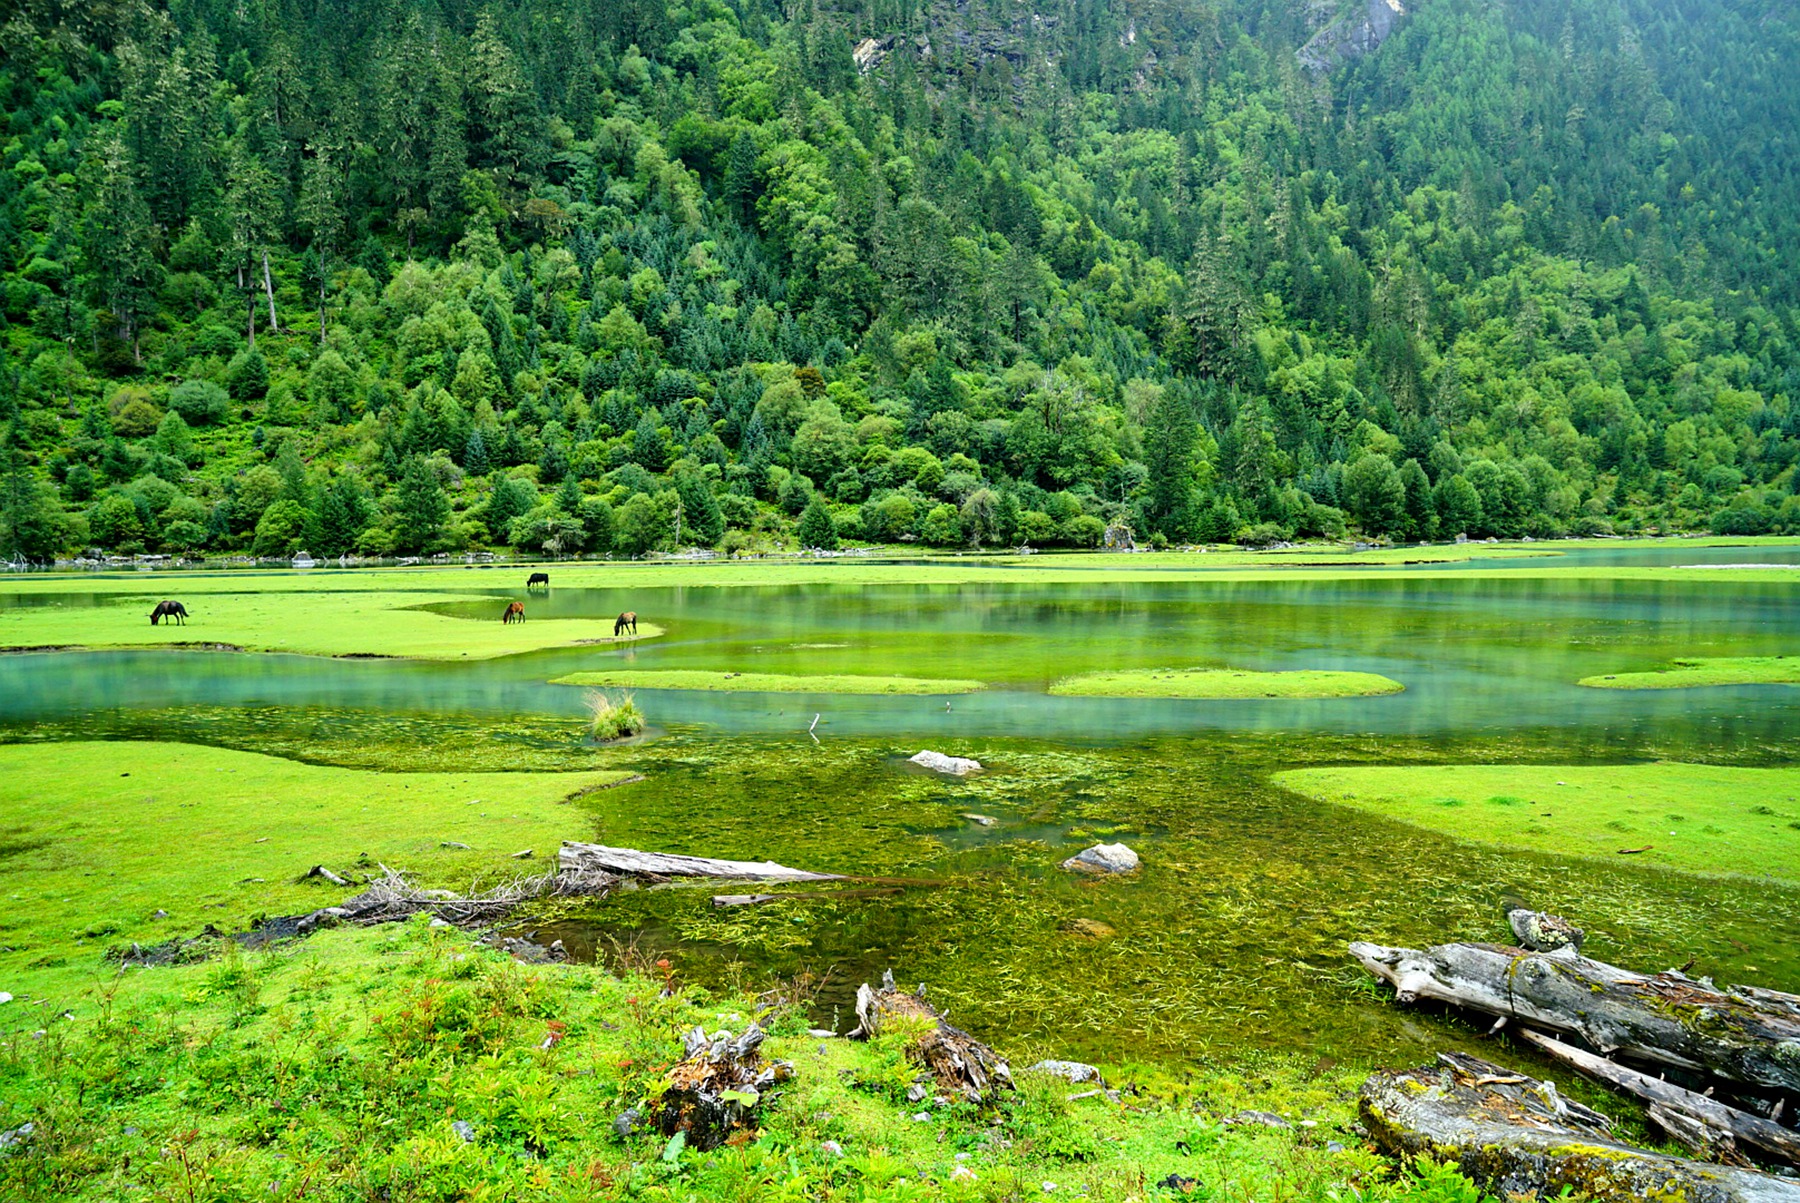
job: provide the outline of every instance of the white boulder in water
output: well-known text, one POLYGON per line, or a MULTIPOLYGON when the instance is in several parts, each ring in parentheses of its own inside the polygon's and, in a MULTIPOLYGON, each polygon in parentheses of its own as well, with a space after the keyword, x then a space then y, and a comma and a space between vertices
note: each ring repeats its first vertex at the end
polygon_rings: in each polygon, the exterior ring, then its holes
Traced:
POLYGON ((1068 870, 1089 873, 1130 873, 1139 869, 1139 858, 1134 851, 1122 843, 1097 844, 1064 861, 1062 867, 1068 870))
POLYGON ((935 751, 924 750, 909 758, 910 762, 934 771, 960 776, 981 770, 983 766, 977 761, 973 759, 949 756, 935 751))

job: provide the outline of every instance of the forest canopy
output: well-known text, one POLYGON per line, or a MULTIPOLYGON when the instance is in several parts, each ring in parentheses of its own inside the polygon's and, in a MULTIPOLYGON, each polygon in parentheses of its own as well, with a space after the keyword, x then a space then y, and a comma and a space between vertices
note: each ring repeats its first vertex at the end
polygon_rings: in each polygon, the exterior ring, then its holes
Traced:
POLYGON ((1585 535, 1651 530, 1800 533, 1800 90, 1790 86, 1800 38, 1793 13, 1749 0, 1575 0, 1555 6, 1416 0, 1375 51, 1320 68, 1295 53, 1328 22, 1363 10, 1262 0, 845 0, 491 0, 25 0, 0 30, 0 556, 40 562, 75 553, 423 554, 500 547, 547 555, 907 541, 933 546, 1096 546, 1117 525, 1153 542, 1585 535))

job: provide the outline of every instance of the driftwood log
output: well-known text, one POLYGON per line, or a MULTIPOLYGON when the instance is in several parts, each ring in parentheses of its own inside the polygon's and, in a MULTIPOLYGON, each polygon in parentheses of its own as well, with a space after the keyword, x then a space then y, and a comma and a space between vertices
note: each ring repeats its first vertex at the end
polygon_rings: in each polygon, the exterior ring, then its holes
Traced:
POLYGON ((1554 1085, 1467 1055, 1441 1054, 1437 1066, 1374 1073, 1361 1087, 1358 1111, 1373 1140, 1391 1156, 1427 1156, 1454 1163, 1483 1189, 1500 1197, 1553 1197, 1566 1188, 1598 1201, 1652 1200, 1673 1203, 1800 1203, 1800 1183, 1747 1169, 1701 1163, 1640 1150, 1611 1139, 1607 1117, 1559 1096, 1554 1085))
POLYGON ((656 853, 564 840, 558 854, 559 868, 565 872, 604 872, 622 876, 633 875, 661 877, 699 877, 778 881, 807 881, 840 880, 842 875, 816 873, 791 868, 772 862, 749 862, 656 853))
MULTIPOLYGON (((849 1034, 851 1039, 869 1039, 896 1025, 915 1026, 920 1031, 908 1048, 908 1057, 928 1073, 937 1090, 981 1105, 993 1100, 1001 1089, 1014 1089, 1007 1062, 991 1048, 950 1024, 919 995, 897 990, 891 971, 885 972, 880 990, 863 983, 858 988, 856 1006, 859 1027, 849 1034)), ((929 1084, 918 1083, 911 1101, 920 1101, 932 1092, 929 1084)))
POLYGON ((1800 1132, 1656 1077, 1639 1072, 1537 1032, 1523 1030, 1518 1036, 1547 1054, 1589 1076, 1629 1093, 1649 1104, 1651 1116, 1674 1138, 1703 1154, 1731 1159, 1743 1146, 1768 1159, 1800 1168, 1800 1132))
POLYGON ((698 1026, 684 1037, 684 1058, 669 1070, 667 1087, 652 1107, 651 1121, 665 1136, 685 1132, 687 1146, 703 1151, 719 1147, 737 1131, 753 1129, 764 1097, 774 1086, 793 1077, 793 1066, 784 1060, 764 1064, 759 1051, 766 1034, 753 1023, 739 1037, 721 1030, 710 1037, 698 1026))
POLYGON ((1432 999, 1576 1035, 1604 1054, 1621 1052, 1654 1064, 1707 1072, 1725 1079, 1788 1091, 1800 1091, 1800 998, 1768 990, 1722 989, 1674 971, 1642 975, 1584 957, 1567 948, 1551 953, 1532 953, 1515 947, 1467 943, 1439 945, 1422 951, 1357 942, 1348 949, 1371 973, 1395 985, 1397 1002, 1432 999))

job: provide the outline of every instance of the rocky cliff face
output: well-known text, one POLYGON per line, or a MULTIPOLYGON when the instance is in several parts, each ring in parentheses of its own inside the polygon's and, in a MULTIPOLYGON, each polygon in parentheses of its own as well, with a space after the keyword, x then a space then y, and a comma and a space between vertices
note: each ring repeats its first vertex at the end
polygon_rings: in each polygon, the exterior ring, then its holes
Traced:
POLYGON ((1302 65, 1314 72, 1327 72, 1338 64, 1374 51, 1393 31, 1407 12, 1401 0, 1368 0, 1343 13, 1319 30, 1296 54, 1302 65))

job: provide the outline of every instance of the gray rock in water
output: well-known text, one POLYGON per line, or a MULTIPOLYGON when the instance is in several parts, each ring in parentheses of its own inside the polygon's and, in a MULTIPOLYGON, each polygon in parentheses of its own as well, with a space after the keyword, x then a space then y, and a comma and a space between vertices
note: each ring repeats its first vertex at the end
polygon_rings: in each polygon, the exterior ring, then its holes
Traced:
POLYGON ((1102 1073, 1094 1066, 1084 1063, 1056 1060, 1042 1060, 1030 1066, 1025 1072, 1050 1074, 1062 1078, 1073 1084, 1097 1083, 1104 1087, 1105 1083, 1102 1073))
POLYGON ((1565 947, 1578 951, 1586 934, 1561 916, 1519 908, 1510 911, 1507 916, 1510 927, 1522 946, 1533 951, 1554 951, 1565 947))
POLYGON ((629 1137, 641 1124, 642 1115, 638 1108, 630 1108, 618 1116, 613 1123, 613 1131, 621 1138, 629 1137))
POLYGON ((473 1143, 475 1139, 475 1133, 471 1124, 462 1120, 455 1120, 451 1125, 453 1131, 463 1140, 467 1143, 473 1143))
POLYGON ((1139 858, 1133 850, 1121 843, 1108 844, 1097 844, 1062 862, 1062 867, 1067 870, 1096 874, 1107 873, 1117 874, 1135 872, 1139 867, 1139 858))
POLYGON ((981 770, 983 766, 977 760, 950 756, 934 751, 924 750, 909 758, 909 762, 934 771, 957 776, 961 776, 981 770))

